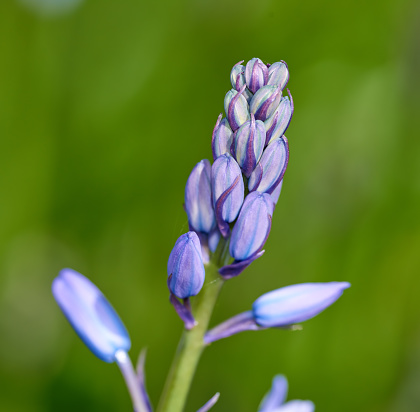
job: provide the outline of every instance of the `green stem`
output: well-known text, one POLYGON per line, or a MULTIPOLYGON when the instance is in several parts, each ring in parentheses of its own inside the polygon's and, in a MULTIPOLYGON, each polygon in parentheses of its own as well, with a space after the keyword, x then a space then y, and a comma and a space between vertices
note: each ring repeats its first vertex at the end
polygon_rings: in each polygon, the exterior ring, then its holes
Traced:
POLYGON ((202 353, 205 346, 203 339, 208 327, 213 310, 219 294, 224 282, 218 272, 218 268, 224 264, 227 259, 226 254, 226 242, 222 238, 216 252, 211 261, 206 267, 206 281, 203 288, 195 299, 193 311, 197 325, 190 331, 185 330, 182 336, 170 371, 166 381, 164 390, 158 407, 156 412, 182 412, 184 408, 189 390, 195 373, 196 368, 202 353))

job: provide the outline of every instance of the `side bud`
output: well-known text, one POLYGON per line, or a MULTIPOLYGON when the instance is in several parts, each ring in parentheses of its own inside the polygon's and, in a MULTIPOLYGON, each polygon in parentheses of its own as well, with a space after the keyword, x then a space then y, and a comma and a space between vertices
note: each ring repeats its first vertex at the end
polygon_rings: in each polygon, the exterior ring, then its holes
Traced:
POLYGON ((243 124, 250 119, 249 107, 246 98, 242 95, 246 88, 245 84, 239 92, 233 89, 228 92, 225 97, 224 102, 224 106, 228 121, 232 130, 235 131, 243 124))
POLYGON ((259 89, 255 94, 251 100, 249 105, 251 114, 254 114, 256 119, 264 121, 273 115, 279 104, 281 99, 281 89, 277 86, 268 85, 259 89))
POLYGON ((222 114, 220 114, 217 121, 213 131, 212 140, 212 147, 213 159, 216 160, 220 156, 226 153, 230 153, 230 149, 232 144, 233 138, 233 133, 226 118, 222 118, 222 114))
POLYGON ((210 179, 211 175, 211 166, 209 161, 206 159, 199 162, 192 171, 187 181, 185 192, 185 208, 188 218, 190 228, 198 232, 209 233, 215 226, 215 216, 212 203, 211 192, 211 183, 210 179))
MULTIPOLYGON (((232 69, 231 71, 230 78, 232 86, 236 91, 240 91, 243 87, 244 85, 246 86, 245 73, 244 75, 245 69, 243 65, 242 66, 243 61, 241 61, 235 65, 232 69)), ((246 87, 243 94, 247 101, 249 102, 253 95, 246 87)))
POLYGON ((185 299, 197 295, 200 291, 203 285, 205 277, 205 272, 202 257, 201 247, 199 239, 195 232, 191 231, 179 237, 169 257, 167 266, 168 282, 168 286, 172 294, 181 299, 185 299))
POLYGON ((127 352, 131 346, 130 338, 124 325, 111 305, 99 289, 88 279, 79 273, 71 269, 63 269, 54 280, 52 286, 52 290, 53 296, 71 325, 80 338, 95 355, 102 360, 109 363, 116 361, 116 355, 118 351, 122 351, 127 352))
POLYGON ((245 77, 246 83, 248 87, 252 93, 256 93, 260 88, 267 84, 269 76, 269 71, 266 65, 258 58, 254 58, 247 62, 245 70, 245 77))
POLYGON ((254 302, 252 311, 255 322, 262 327, 284 327, 305 321, 317 315, 331 305, 342 295, 344 290, 350 287, 349 282, 330 282, 328 283, 309 283, 293 285, 269 292, 263 295, 254 302))
POLYGON ((289 97, 286 96, 282 98, 278 107, 272 115, 264 122, 266 130, 266 143, 267 145, 274 139, 282 137, 289 125, 293 114, 294 109, 293 104, 293 100, 289 91, 289 97))
POLYGON ((251 120, 245 123, 235 132, 234 141, 234 151, 236 159, 246 177, 249 178, 256 166, 263 152, 266 138, 264 123, 259 120, 255 121, 254 115, 251 113, 251 120))
POLYGON ((287 139, 284 135, 283 138, 277 138, 270 143, 265 150, 258 164, 249 179, 248 188, 250 192, 255 191, 272 194, 278 186, 282 180, 287 167, 289 155, 289 151, 287 139))
POLYGON ((230 232, 228 223, 233 222, 236 218, 242 206, 244 198, 244 186, 240 167, 232 156, 228 154, 224 154, 216 159, 212 167, 211 178, 213 198, 213 202, 218 226, 221 233, 224 237, 228 236, 230 232))
POLYGON ((289 73, 287 64, 283 60, 272 64, 268 70, 268 80, 267 84, 272 85, 279 86, 283 90, 287 83, 289 79, 289 73))

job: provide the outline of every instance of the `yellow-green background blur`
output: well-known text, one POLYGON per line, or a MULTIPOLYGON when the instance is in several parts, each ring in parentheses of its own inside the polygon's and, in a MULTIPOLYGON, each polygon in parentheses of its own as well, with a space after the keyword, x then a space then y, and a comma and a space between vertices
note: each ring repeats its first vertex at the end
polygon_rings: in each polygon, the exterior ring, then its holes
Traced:
POLYGON ((275 373, 284 373, 290 381, 290 399, 312 399, 320 412, 415 412, 420 410, 420 178, 420 3, 410 0, 377 1, 189 0, 172 1, 86 0, 65 11, 47 9, 48 0, 0 0, 0 408, 1 412, 131 411, 130 400, 117 367, 100 362, 78 339, 52 298, 49 286, 61 267, 72 267, 89 277, 104 292, 124 321, 132 336, 132 358, 147 346, 147 385, 155 406, 181 332, 181 323, 168 303, 166 260, 177 237, 188 230, 182 206, 185 182, 193 166, 203 158, 211 158, 211 133, 229 87, 230 68, 239 60, 259 57, 267 62, 286 60, 291 74, 289 84, 295 103, 295 113, 287 134, 290 144, 290 160, 265 255, 223 289, 212 325, 248 308, 264 292, 293 283, 319 281, 350 281, 352 286, 335 305, 296 332, 273 330, 246 333, 215 343, 203 354, 186 410, 194 412, 218 390, 222 395, 214 411, 255 412, 275 373))

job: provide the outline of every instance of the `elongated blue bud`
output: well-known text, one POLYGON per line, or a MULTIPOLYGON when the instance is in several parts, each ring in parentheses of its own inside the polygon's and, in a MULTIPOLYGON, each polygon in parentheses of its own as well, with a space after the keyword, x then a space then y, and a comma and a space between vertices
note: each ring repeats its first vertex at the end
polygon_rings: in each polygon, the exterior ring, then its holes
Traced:
POLYGON ((269 76, 269 72, 266 65, 258 58, 254 58, 247 62, 245 70, 245 79, 248 87, 251 91, 253 93, 257 92, 260 88, 267 84, 269 76))
POLYGON ((116 361, 116 353, 121 350, 125 352, 129 350, 131 346, 131 342, 127 330, 114 309, 99 289, 89 280, 79 273, 71 269, 63 269, 54 280, 52 286, 52 291, 55 299, 66 317, 76 332, 89 349, 99 358, 104 361, 110 363, 116 361))
POLYGON ((255 168, 263 152, 266 139, 264 123, 259 120, 255 121, 254 115, 251 114, 251 120, 245 123, 235 132, 234 141, 234 151, 236 159, 243 172, 248 179, 255 168))
POLYGON ((187 181, 185 192, 185 208, 188 218, 189 223, 191 228, 198 232, 209 233, 215 226, 215 216, 212 203, 211 190, 211 166, 209 161, 206 159, 199 162, 192 171, 187 181))
POLYGON ((230 149, 232 144, 233 138, 233 133, 226 118, 222 118, 222 114, 220 114, 217 121, 213 131, 212 140, 212 147, 213 159, 216 160, 220 156, 226 153, 230 153, 230 149))
POLYGON ((281 90, 279 86, 266 85, 268 86, 261 87, 254 95, 249 104, 250 112, 254 114, 256 119, 264 121, 268 118, 273 115, 279 104, 281 99, 281 90))
MULTIPOLYGON (((245 69, 243 65, 242 66, 243 61, 241 61, 235 65, 232 69, 231 71, 230 78, 232 86, 236 91, 240 91, 243 87, 244 86, 246 86, 245 74, 245 69)), ((245 88, 244 92, 243 90, 243 95, 246 99, 249 102, 253 95, 249 90, 248 88, 245 88)))
POLYGON ((235 260, 240 261, 246 260, 261 250, 267 240, 271 227, 271 220, 274 208, 274 203, 270 195, 257 192, 252 192, 246 197, 237 221, 233 229, 229 249, 231 255, 235 260))
POLYGON ((231 90, 226 94, 224 102, 224 106, 228 121, 232 130, 235 131, 243 124, 250 119, 249 107, 246 99, 242 94, 245 90, 246 86, 244 85, 240 91, 231 90))
POLYGON ((289 92, 290 99, 286 96, 282 98, 280 103, 278 107, 272 115, 264 122, 266 130, 266 143, 267 145, 272 141, 277 138, 281 138, 287 129, 290 123, 293 113, 294 108, 293 105, 293 100, 289 92))
POLYGON ((181 299, 185 299, 198 294, 203 286, 205 275, 200 242, 196 233, 191 231, 178 238, 168 260, 167 271, 169 278, 168 285, 171 292, 177 297, 181 299))
POLYGON ((248 185, 249 191, 257 191, 265 193, 272 194, 282 180, 287 167, 289 155, 288 143, 286 138, 284 135, 281 139, 277 138, 270 143, 265 150, 258 164, 250 177, 248 185))
POLYGON ((232 156, 228 154, 224 154, 216 159, 212 167, 211 180, 212 184, 213 202, 216 215, 216 220, 220 231, 223 236, 227 237, 229 233, 229 227, 228 223, 233 222, 237 217, 242 205, 244 198, 244 187, 242 175, 240 167, 232 156))
POLYGON ((289 73, 287 64, 283 60, 272 64, 268 69, 268 80, 267 84, 272 85, 279 86, 283 90, 287 83, 289 79, 289 73))
POLYGON ((350 287, 349 282, 331 282, 327 283, 308 283, 289 286, 264 294, 254 302, 252 311, 256 323, 263 327, 279 327, 291 325, 305 321, 315 316, 324 310, 336 301, 342 294, 344 290, 350 287))
POLYGON ((283 180, 281 180, 279 184, 270 195, 272 198, 275 204, 277 204, 279 198, 281 193, 283 182, 283 180))

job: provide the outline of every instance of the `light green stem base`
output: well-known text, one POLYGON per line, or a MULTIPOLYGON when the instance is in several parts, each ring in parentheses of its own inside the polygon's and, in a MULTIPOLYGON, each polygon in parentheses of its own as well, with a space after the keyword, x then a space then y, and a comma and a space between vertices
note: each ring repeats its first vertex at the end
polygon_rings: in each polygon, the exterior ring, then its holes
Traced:
POLYGON ((190 331, 185 330, 181 338, 174 361, 170 370, 160 402, 156 412, 181 412, 183 411, 195 371, 205 345, 203 339, 208 327, 213 310, 219 294, 224 282, 218 273, 218 269, 224 262, 225 258, 223 258, 225 245, 219 245, 220 247, 216 253, 219 257, 206 266, 206 279, 204 287, 195 299, 193 310, 194 316, 198 324, 190 331))

